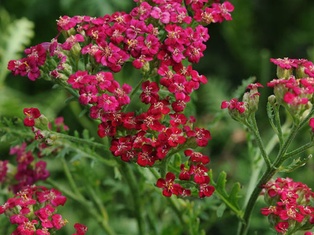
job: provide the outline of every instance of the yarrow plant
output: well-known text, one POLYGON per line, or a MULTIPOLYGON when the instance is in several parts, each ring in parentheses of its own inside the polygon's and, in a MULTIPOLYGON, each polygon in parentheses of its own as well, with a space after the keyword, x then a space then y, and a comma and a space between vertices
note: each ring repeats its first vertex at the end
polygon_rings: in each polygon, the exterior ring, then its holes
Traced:
POLYGON ((274 182, 272 181, 268 182, 264 187, 264 195, 265 201, 269 207, 261 209, 261 213, 269 218, 270 223, 274 226, 276 231, 281 234, 292 234, 299 230, 305 230, 309 228, 313 227, 314 210, 313 206, 312 201, 314 194, 308 186, 304 184, 299 182, 295 182, 289 178, 277 178, 274 182))
MULTIPOLYGON (((8 68, 13 74, 26 77, 32 81, 44 79, 65 90, 84 108, 80 116, 86 115, 93 126, 92 132, 97 133, 96 138, 91 138, 84 132, 81 138, 77 132, 70 136, 69 129, 61 116, 52 122, 36 107, 25 107, 23 111, 24 141, 11 147, 10 155, 16 155, 16 163, 6 160, 0 162, 0 183, 7 186, 7 190, 14 194, 0 208, 0 212, 9 218, 10 223, 18 226, 11 234, 56 234, 67 222, 57 211, 57 207, 65 204, 66 198, 61 192, 82 205, 107 234, 115 234, 108 222, 108 214, 102 202, 106 198, 97 196, 100 190, 99 183, 87 184, 76 182, 65 158, 69 152, 75 152, 74 160, 79 168, 85 160, 82 156, 114 167, 118 179, 122 173, 130 186, 136 209, 139 234, 147 234, 143 221, 143 212, 137 187, 138 183, 132 166, 137 166, 138 172, 154 185, 156 190, 168 199, 179 217, 182 225, 187 226, 190 234, 206 234, 199 225, 197 210, 191 209, 188 224, 180 208, 193 208, 193 200, 209 198, 214 194, 239 218, 238 235, 247 234, 252 210, 260 194, 265 194, 267 207, 261 210, 263 215, 269 216, 271 224, 278 234, 288 234, 300 230, 309 230, 313 227, 312 192, 306 185, 294 183, 289 179, 278 178, 278 186, 269 182, 275 174, 293 170, 305 164, 308 158, 295 158, 313 146, 312 140, 314 125, 312 102, 314 89, 314 64, 306 59, 270 59, 277 67, 277 77, 266 85, 274 89, 274 94, 268 97, 267 113, 276 138, 270 143, 279 143, 279 148, 266 147, 260 135, 255 116, 259 105, 260 91, 264 86, 259 83, 250 83, 241 101, 238 97, 222 102, 221 109, 227 109, 231 117, 245 126, 252 137, 252 145, 256 146, 254 154, 257 165, 257 173, 264 171, 258 181, 252 176, 243 208, 238 205, 240 186, 236 183, 229 194, 225 188, 226 176, 223 171, 216 182, 210 169, 210 157, 201 150, 208 145, 212 137, 208 129, 199 125, 196 117, 190 114, 189 108, 195 91, 208 82, 206 77, 193 68, 204 55, 209 36, 207 25, 232 20, 231 12, 235 9, 230 2, 199 0, 161 0, 143 1, 135 0, 136 5, 129 13, 118 12, 100 17, 84 16, 61 16, 57 21, 58 35, 49 42, 44 42, 26 49, 24 58, 9 61, 8 68), (48 156, 60 156, 66 178, 71 186, 72 192, 59 185, 50 177, 49 166, 42 158, 48 156), (289 149, 298 132, 305 126, 312 129, 310 142, 293 150, 289 149), (130 83, 122 83, 119 78, 124 71, 134 69, 137 77, 127 79, 130 83), (288 113, 286 126, 281 124, 282 107, 288 113), (275 158, 270 153, 274 149, 279 151, 275 158), (79 188, 79 183, 87 190, 83 194, 79 188), (41 187, 39 183, 45 183, 53 188, 41 187)), ((13 126, 7 119, 3 125, 4 135, 21 137, 21 133, 12 131, 13 126)), ((77 222, 74 226, 77 235, 87 233, 87 227, 77 222)))

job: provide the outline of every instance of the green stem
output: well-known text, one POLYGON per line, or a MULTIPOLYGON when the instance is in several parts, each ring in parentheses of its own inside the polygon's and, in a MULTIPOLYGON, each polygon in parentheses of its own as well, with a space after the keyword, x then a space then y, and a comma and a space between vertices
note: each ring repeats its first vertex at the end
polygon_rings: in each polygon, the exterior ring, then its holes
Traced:
POLYGON ((138 235, 142 235, 146 234, 145 231, 143 215, 143 205, 141 202, 141 197, 139 193, 138 186, 138 181, 137 181, 133 172, 130 166, 126 163, 122 163, 121 166, 121 171, 124 175, 126 177, 124 177, 127 181, 130 188, 133 201, 134 205, 134 211, 137 221, 139 231, 138 235))
POLYGON ((300 154, 304 152, 310 148, 314 146, 314 142, 310 142, 300 147, 299 148, 285 154, 284 158, 287 159, 300 154))
POLYGON ((241 220, 238 232, 239 235, 246 235, 249 227, 250 219, 251 214, 257 199, 258 198, 260 194, 262 189, 262 185, 263 185, 271 179, 276 172, 276 170, 270 168, 266 170, 254 189, 246 206, 246 209, 244 213, 242 221, 241 220))
POLYGON ((77 102, 70 102, 69 107, 70 105, 70 108, 74 114, 74 116, 83 128, 87 129, 92 134, 95 139, 99 139, 99 136, 98 136, 96 131, 95 131, 97 128, 96 124, 98 125, 96 121, 95 120, 93 121, 87 116, 89 115, 81 115, 82 111, 81 105, 77 102))
POLYGON ((63 187, 59 184, 61 183, 56 182, 50 178, 49 178, 45 181, 48 183, 52 186, 60 191, 64 194, 65 194, 72 199, 79 202, 80 203, 84 203, 84 202, 83 198, 79 195, 75 195, 72 191, 67 188, 69 187, 63 187))
POLYGON ((77 154, 86 158, 87 158, 98 161, 112 167, 117 165, 117 162, 115 158, 108 159, 104 157, 99 155, 96 151, 85 151, 85 149, 72 144, 74 142, 78 143, 82 146, 88 145, 91 149, 94 148, 92 147, 101 149, 103 154, 110 156, 112 155, 106 148, 107 145, 102 144, 86 139, 82 139, 78 137, 71 136, 55 132, 51 132, 54 139, 58 139, 53 142, 54 146, 60 146, 71 149, 77 153, 77 154), (59 141, 61 140, 70 140, 68 141, 59 141))
POLYGON ((277 106, 275 107, 274 108, 275 116, 275 120, 276 124, 275 124, 277 128, 279 141, 280 145, 284 144, 283 143, 283 132, 281 126, 280 116, 279 111, 279 107, 277 106))
POLYGON ((64 171, 71 188, 75 195, 79 196, 79 198, 83 199, 84 197, 80 192, 78 189, 78 188, 73 177, 67 164, 67 163, 64 158, 61 158, 61 160, 63 168, 64 171))
POLYGON ((259 132, 255 117, 253 114, 251 118, 250 117, 251 122, 246 125, 251 132, 254 136, 256 140, 258 146, 261 152, 261 154, 265 162, 268 169, 271 167, 271 162, 268 155, 266 151, 262 140, 259 132))
MULTIPOLYGON (((179 219, 181 224, 182 224, 182 226, 186 225, 186 224, 183 218, 184 215, 183 215, 181 210, 179 209, 180 207, 178 204, 178 203, 175 198, 171 197, 170 199, 169 197, 169 200, 171 207, 172 208, 179 219)), ((157 170, 153 168, 149 168, 152 174, 155 176, 156 180, 159 178, 160 178, 160 174, 156 171, 157 170)))
POLYGON ((58 139, 62 139, 69 140, 72 142, 78 143, 83 145, 87 145, 92 148, 96 148, 106 151, 104 150, 108 147, 106 145, 96 142, 93 141, 88 139, 84 139, 79 137, 72 136, 65 134, 63 134, 58 132, 48 131, 51 133, 58 139))
MULTIPOLYGON (((257 151, 253 159, 252 170, 251 177, 250 175, 250 180, 247 191, 246 192, 246 197, 244 203, 244 205, 246 205, 250 197, 250 196, 254 189, 258 180, 258 178, 265 162, 264 160, 263 162, 261 157, 260 159, 260 153, 261 152, 257 151)), ((274 135, 270 140, 266 146, 265 149, 266 153, 269 154, 274 148, 278 142, 278 136, 276 135, 274 135)), ((285 133, 288 129, 291 123, 287 122, 283 125, 282 129, 282 133, 285 133)))
MULTIPOLYGON (((101 224, 105 231, 110 235, 114 235, 114 233, 108 225, 108 216, 105 209, 97 196, 92 188, 88 186, 88 189, 95 203, 100 210, 101 210, 103 217, 99 216, 99 214, 95 209, 93 210, 88 209, 92 215, 94 215, 101 224)), ((81 203, 82 203, 87 206, 85 207, 91 208, 91 206, 82 194, 81 194, 69 169, 67 163, 64 158, 61 158, 62 163, 65 174, 72 190, 75 196, 75 200, 77 200, 81 203)))
POLYGON ((65 188, 60 186, 60 184, 50 179, 49 179, 46 181, 54 187, 58 189, 62 192, 68 197, 75 201, 79 202, 80 205, 84 207, 89 214, 94 217, 94 218, 102 227, 106 233, 106 234, 111 235, 115 235, 115 231, 114 233, 111 228, 108 225, 108 224, 103 217, 99 216, 99 213, 98 213, 93 205, 83 197, 81 196, 78 197, 69 190, 65 188))
POLYGON ((97 195, 93 188, 89 185, 88 184, 87 188, 89 192, 89 193, 94 201, 102 216, 102 223, 105 225, 106 229, 105 229, 108 234, 114 234, 114 233, 108 224, 109 218, 108 213, 101 200, 97 195))
POLYGON ((240 235, 246 235, 248 231, 251 214, 257 199, 259 196, 262 190, 262 186, 264 185, 277 173, 278 169, 285 160, 285 158, 284 157, 288 148, 295 137, 300 127, 300 125, 296 126, 295 124, 292 129, 289 136, 288 137, 285 142, 281 147, 277 156, 273 164, 268 168, 266 170, 254 189, 246 206, 245 213, 244 211, 243 221, 240 223, 238 233, 240 235))

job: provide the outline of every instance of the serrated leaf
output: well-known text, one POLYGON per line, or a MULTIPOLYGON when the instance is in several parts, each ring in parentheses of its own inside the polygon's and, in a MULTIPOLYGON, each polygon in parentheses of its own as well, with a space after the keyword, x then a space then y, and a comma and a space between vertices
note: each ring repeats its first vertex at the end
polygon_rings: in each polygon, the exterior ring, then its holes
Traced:
POLYGON ((82 133, 82 137, 85 139, 91 139, 89 133, 90 132, 86 129, 84 129, 82 133))
POLYGON ((69 148, 63 148, 62 150, 58 152, 57 157, 62 157, 63 158, 71 152, 71 149, 69 148))
POLYGON ((16 145, 20 144, 26 140, 34 137, 34 135, 30 128, 27 128, 23 125, 21 120, 16 118, 12 118, 0 117, 0 130, 1 142, 6 142, 11 144, 12 145, 16 145))
POLYGON ((218 218, 221 218, 223 215, 226 208, 226 204, 222 203, 217 209, 216 213, 218 218))
POLYGON ((267 102, 267 112, 268 118, 272 127, 274 130, 275 131, 277 132, 277 129, 274 121, 275 117, 273 106, 269 103, 271 102, 267 102))
POLYGON ((306 165, 306 164, 309 160, 310 159, 312 158, 312 155, 307 156, 309 157, 301 158, 293 159, 292 163, 290 165, 286 166, 281 166, 279 170, 280 172, 284 172, 288 173, 292 172, 297 169, 305 165, 306 165))
POLYGON ((122 178, 121 172, 120 171, 118 167, 114 167, 114 178, 118 180, 121 180, 122 178))
POLYGON ((212 171, 210 171, 209 174, 211 182, 211 183, 215 188, 215 194, 223 201, 226 206, 230 209, 240 218, 242 218, 243 212, 240 208, 238 204, 238 201, 240 197, 239 193, 241 188, 239 183, 235 183, 232 188, 230 195, 227 191, 226 188, 227 176, 226 172, 222 171, 219 175, 216 183, 213 179, 212 171))

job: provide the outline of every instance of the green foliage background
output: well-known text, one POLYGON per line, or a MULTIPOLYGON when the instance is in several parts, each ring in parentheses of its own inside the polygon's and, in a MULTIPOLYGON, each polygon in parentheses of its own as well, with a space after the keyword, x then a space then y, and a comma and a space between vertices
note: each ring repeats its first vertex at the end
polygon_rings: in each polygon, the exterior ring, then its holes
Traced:
MULTIPOLYGON (((241 127, 219 109, 221 101, 232 98, 233 91, 241 84, 242 80, 255 75, 257 81, 264 84, 275 77, 275 67, 268 62, 271 57, 305 58, 314 61, 314 2, 310 0, 275 1, 269 0, 253 0, 249 1, 231 0, 235 7, 233 14, 233 21, 208 26, 211 38, 208 42, 205 56, 196 67, 200 72, 208 77, 209 82, 198 91, 194 101, 195 108, 194 112, 202 126, 208 127, 211 131, 213 138, 205 152, 211 157, 211 166, 214 172, 226 171, 229 185, 239 181, 242 185, 242 191, 245 195, 245 184, 250 176, 250 161, 247 150, 245 133, 241 127)), ((65 117, 65 123, 73 130, 89 129, 91 135, 97 138, 88 120, 77 116, 81 109, 76 102, 64 103, 67 95, 63 90, 51 89, 51 84, 44 81, 32 82, 20 77, 14 77, 7 72, 6 66, 9 59, 16 59, 22 56, 24 47, 51 40, 57 33, 55 20, 64 15, 84 15, 99 16, 117 11, 129 11, 135 4, 130 0, 27 0, 2 0, 0 7, 0 116, 15 117, 22 117, 23 107, 37 107, 51 119, 61 115, 65 117)), ((73 162, 72 170, 74 174, 86 174, 79 184, 95 183, 92 187, 109 192, 102 199, 107 208, 111 225, 120 234, 136 234, 137 230, 134 215, 135 208, 123 177, 123 172, 115 167, 99 168, 96 163, 89 172, 80 169, 80 164, 73 162)), ((141 197, 141 202, 147 210, 145 214, 148 224, 155 224, 153 234, 183 234, 182 229, 173 225, 178 224, 174 215, 162 206, 170 203, 142 178, 151 177, 144 169, 135 173, 139 183, 139 189, 147 190, 139 195, 150 194, 149 198, 141 197)), ((199 211, 194 213, 200 215, 200 226, 209 234, 221 235, 234 233, 238 220, 227 210, 221 219, 219 216, 220 203, 214 198, 193 201, 199 211)), ((80 205, 73 205, 69 205, 64 211, 65 217, 79 220, 91 224, 89 234, 101 234, 96 223, 87 218, 79 209, 80 205), (75 208, 72 212, 67 208, 75 208)), ((264 205, 260 201, 252 223, 253 230, 248 234, 272 234, 265 219, 258 215, 258 208, 264 205)), ((258 116, 260 126, 268 128, 262 128, 266 139, 270 136, 265 113, 268 90, 264 88, 258 116)), ((311 180, 314 168, 313 160, 308 165, 294 174, 297 180, 304 180, 314 189, 314 184, 311 180)), ((60 161, 49 159, 49 166, 54 176, 62 180, 60 161)), ((0 159, 8 157, 9 142, 1 141, 0 146, 0 159)), ((120 74, 122 81, 128 82, 132 74, 120 74)), ((63 234, 71 234, 70 229, 63 234)), ((1 228, 4 220, 0 219, 1 228)))

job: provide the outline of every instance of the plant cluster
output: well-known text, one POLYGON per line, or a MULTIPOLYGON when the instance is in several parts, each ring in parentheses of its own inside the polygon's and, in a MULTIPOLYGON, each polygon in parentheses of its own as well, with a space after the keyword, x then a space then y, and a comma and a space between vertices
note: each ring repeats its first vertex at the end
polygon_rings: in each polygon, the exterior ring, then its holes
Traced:
MULTIPOLYGON (((118 12, 100 17, 82 16, 62 16, 57 21, 58 35, 49 42, 44 42, 26 49, 24 58, 9 61, 8 68, 13 75, 26 77, 32 81, 44 79, 65 90, 72 96, 68 99, 77 100, 83 108, 82 116, 86 114, 95 127, 93 131, 97 134, 97 140, 69 134, 69 128, 60 116, 52 122, 36 107, 24 107, 23 129, 14 131, 15 120, 1 119, 1 134, 7 139, 22 135, 23 142, 11 147, 10 154, 16 156, 16 163, 6 160, 0 161, 0 183, 15 195, 0 207, 0 214, 5 214, 16 228, 12 234, 54 234, 66 224, 67 220, 57 213, 57 207, 64 205, 67 199, 58 189, 37 185, 41 180, 52 186, 56 185, 50 178, 49 167, 44 159, 49 155, 57 155, 63 157, 68 153, 67 146, 77 143, 75 151, 85 151, 85 145, 89 146, 84 156, 98 162, 123 166, 132 164, 149 170, 155 177, 153 184, 171 201, 173 195, 182 200, 182 205, 191 205, 183 202, 192 198, 207 198, 215 194, 239 219, 238 235, 248 234, 251 214, 259 196, 264 195, 267 207, 261 209, 262 215, 268 216, 271 225, 276 233, 288 235, 300 231, 309 230, 304 234, 309 235, 314 224, 313 193, 310 188, 289 178, 281 178, 271 181, 275 174, 292 171, 306 164, 310 157, 296 158, 313 146, 314 114, 313 102, 314 84, 314 64, 307 59, 270 59, 277 67, 277 77, 266 85, 274 89, 273 95, 268 96, 267 115, 275 135, 266 146, 261 136, 255 117, 259 107, 260 91, 263 85, 259 83, 249 83, 241 100, 237 97, 221 102, 221 109, 227 109, 232 118, 243 125, 248 131, 255 171, 260 178, 251 177, 242 210, 238 204, 240 188, 238 183, 234 184, 229 194, 226 189, 226 174, 221 172, 216 182, 209 167, 210 157, 202 151, 212 137, 208 129, 199 125, 197 118, 189 113, 189 109, 193 99, 194 92, 207 82, 207 78, 192 67, 203 57, 210 36, 207 28, 209 24, 232 20, 231 12, 235 9, 230 2, 202 0, 153 0, 149 1, 135 0, 136 6, 129 13, 118 12), (291 150, 292 143, 304 128, 310 129, 309 142, 291 150), (123 83, 116 78, 125 70, 130 68, 137 71, 137 78, 128 78, 131 83, 123 83), (107 159, 109 154, 109 150, 114 163, 107 159)), ((106 211, 91 185, 87 186, 90 193, 88 201, 79 190, 66 165, 63 169, 75 194, 67 192, 68 196, 82 204, 103 228, 106 233, 114 234, 108 224, 106 211), (99 209, 91 208, 90 199, 99 209)), ((84 235, 87 231, 87 226, 76 222, 74 235, 84 235)), ((134 175, 124 168, 131 188, 135 191, 136 184, 134 175)), ((190 225, 190 234, 205 233, 195 225, 190 225)), ((138 223, 140 234, 145 234, 140 214, 138 223)), ((133 202, 138 205, 140 200, 136 197, 133 202)), ((184 218, 180 217, 183 225, 184 218)))

